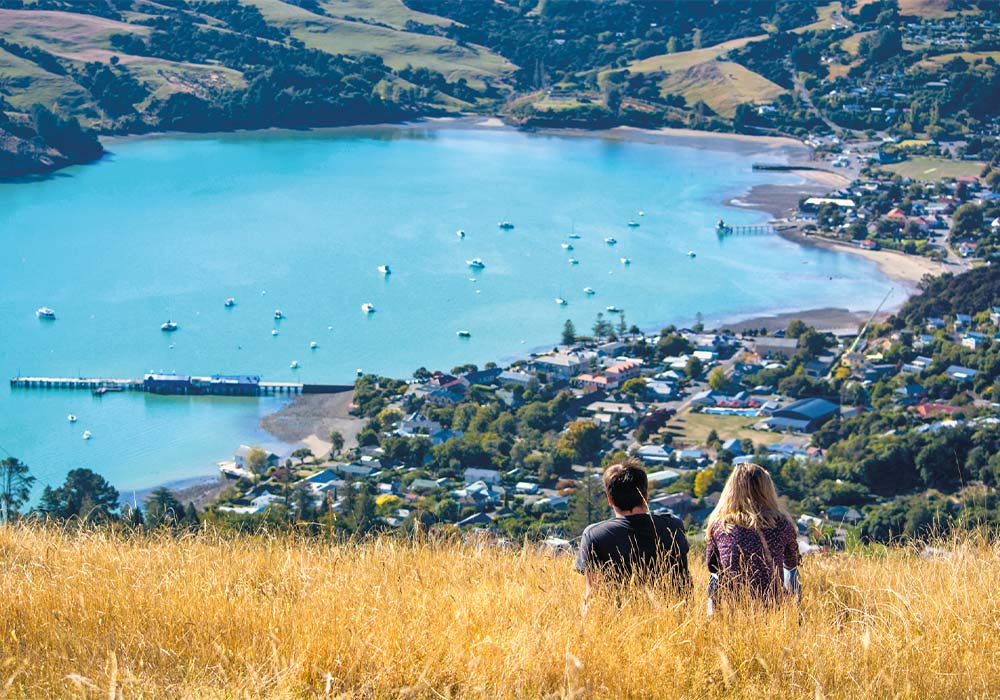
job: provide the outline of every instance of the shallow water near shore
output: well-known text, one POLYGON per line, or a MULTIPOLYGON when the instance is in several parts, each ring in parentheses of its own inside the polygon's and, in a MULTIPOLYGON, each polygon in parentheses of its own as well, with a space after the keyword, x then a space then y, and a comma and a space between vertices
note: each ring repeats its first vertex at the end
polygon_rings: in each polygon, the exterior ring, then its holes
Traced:
MULTIPOLYGON (((0 185, 0 286, 0 370, 7 375, 138 377, 151 370, 189 374, 254 373, 272 381, 351 382, 357 369, 404 377, 421 365, 437 369, 510 357, 557 341, 566 318, 585 334, 609 304, 625 309, 626 324, 649 328, 703 318, 707 326, 724 319, 815 307, 875 308, 891 285, 872 262, 839 252, 803 248, 774 236, 717 238, 716 219, 738 224, 762 224, 768 215, 719 204, 759 183, 797 183, 795 176, 751 171, 751 162, 779 157, 678 146, 490 130, 409 128, 143 138, 113 143, 113 155, 95 166, 73 168, 49 180, 0 185), (40 321, 33 312, 43 304, 57 310, 56 322, 40 321), (168 318, 181 326, 175 334, 159 330, 168 318), (487 267, 477 272, 465 263, 480 257, 487 267), (392 266, 388 277, 376 270, 381 263, 392 266), (374 303, 375 313, 362 313, 361 304, 374 303), (498 229, 501 220, 512 221, 513 230, 498 229)), ((91 467, 125 490, 209 473, 242 442, 268 442, 257 426, 260 417, 280 407, 282 399, 211 399, 122 394, 96 399, 86 392, 14 390, 0 385, 0 448, 27 462, 42 484, 59 483, 71 467, 91 467)))

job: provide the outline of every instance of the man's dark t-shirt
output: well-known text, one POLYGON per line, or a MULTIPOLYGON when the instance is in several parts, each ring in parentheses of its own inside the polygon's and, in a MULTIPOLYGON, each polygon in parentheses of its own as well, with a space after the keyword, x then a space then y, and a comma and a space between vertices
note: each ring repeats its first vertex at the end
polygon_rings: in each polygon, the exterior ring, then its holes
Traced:
POLYGON ((614 518, 588 526, 583 533, 575 568, 582 573, 589 571, 599 571, 611 580, 626 582, 634 576, 641 580, 667 578, 677 589, 686 590, 690 584, 688 565, 688 545, 681 520, 669 515, 653 515, 647 513, 614 518))

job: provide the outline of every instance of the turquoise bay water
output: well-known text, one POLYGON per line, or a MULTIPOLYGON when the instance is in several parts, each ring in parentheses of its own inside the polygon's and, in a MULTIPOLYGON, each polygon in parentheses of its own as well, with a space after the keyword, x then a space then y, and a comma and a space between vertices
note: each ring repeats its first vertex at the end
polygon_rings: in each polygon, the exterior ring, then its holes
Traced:
MULTIPOLYGON (((775 237, 717 239, 712 229, 720 216, 733 223, 760 223, 767 215, 725 207, 719 203, 760 183, 795 182, 790 176, 752 172, 748 156, 682 147, 486 130, 415 129, 154 138, 114 143, 113 156, 95 165, 73 168, 45 181, 0 185, 0 374, 137 377, 150 370, 190 373, 258 373, 271 380, 349 382, 357 369, 407 377, 419 365, 435 368, 504 359, 556 341, 567 317, 584 333, 608 304, 626 309, 626 322, 645 328, 688 322, 701 312, 707 324, 760 313, 827 306, 874 309, 890 285, 872 263, 844 253, 802 248, 775 237), (57 310, 58 321, 39 321, 33 312, 44 304, 57 310), (173 335, 158 329, 170 317, 181 326, 173 335), (464 261, 483 258, 486 270, 472 272, 464 261), (385 262, 393 269, 386 279, 375 268, 385 262), (378 311, 366 316, 359 307, 369 301, 378 311), (513 231, 499 231, 499 220, 513 221, 513 231), (222 307, 229 295, 238 301, 233 309, 222 307), (456 338, 458 329, 470 330, 471 339, 456 338), (274 322, 277 307, 288 317, 274 322)), ((87 392, 13 390, 0 384, 0 447, 27 462, 43 483, 57 483, 74 466, 89 466, 126 490, 211 472, 241 442, 274 442, 256 428, 259 417, 281 406, 281 399, 216 399, 123 395, 94 398, 87 392)))

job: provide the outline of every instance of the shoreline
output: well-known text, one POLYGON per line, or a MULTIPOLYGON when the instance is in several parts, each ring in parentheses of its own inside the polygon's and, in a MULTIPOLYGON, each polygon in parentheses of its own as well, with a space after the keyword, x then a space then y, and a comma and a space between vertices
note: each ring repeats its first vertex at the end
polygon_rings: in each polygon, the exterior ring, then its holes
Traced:
MULTIPOLYGON (((596 138, 614 141, 667 145, 748 155, 758 154, 803 166, 814 157, 812 149, 802 142, 792 138, 666 128, 648 129, 625 126, 602 129, 555 128, 523 129, 494 117, 466 116, 458 117, 429 117, 405 122, 333 127, 299 130, 279 128, 205 133, 163 132, 102 138, 112 158, 114 143, 151 138, 213 138, 250 135, 279 137, 366 134, 406 131, 421 132, 452 130, 500 130, 566 138, 596 138)), ((345 437, 345 449, 354 446, 364 420, 348 415, 351 393, 340 395, 299 395, 279 410, 260 419, 259 427, 285 444, 305 443, 319 459, 330 452, 329 433, 336 428, 345 437)), ((759 211, 780 220, 797 210, 801 196, 821 196, 851 183, 850 172, 842 173, 824 169, 795 169, 781 174, 797 176, 797 184, 756 184, 746 192, 723 201, 724 206, 759 211)), ((882 309, 879 316, 886 317, 903 305, 923 275, 955 271, 955 267, 891 251, 869 251, 804 235, 793 229, 778 232, 785 239, 796 244, 856 254, 875 262, 890 281, 899 283, 904 294, 901 300, 882 309)), ((797 318, 822 331, 842 331, 853 327, 855 331, 872 315, 872 310, 851 310, 839 307, 824 307, 771 313, 761 312, 710 322, 718 328, 778 330, 797 318)), ((182 487, 186 500, 213 500, 228 482, 207 476, 182 487)), ((504 365, 530 356, 532 350, 523 351, 497 359, 504 365)), ((547 344, 533 350, 540 351, 550 348, 547 344)), ((150 489, 137 492, 148 495, 150 489)))

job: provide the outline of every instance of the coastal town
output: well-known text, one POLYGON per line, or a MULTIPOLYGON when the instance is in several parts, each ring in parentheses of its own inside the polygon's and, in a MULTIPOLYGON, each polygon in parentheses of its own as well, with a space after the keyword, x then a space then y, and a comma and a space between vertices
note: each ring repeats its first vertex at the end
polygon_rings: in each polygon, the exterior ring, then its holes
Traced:
MULTIPOLYGON (((641 459, 649 469, 651 510, 676 514, 695 532, 717 501, 722 482, 733 465, 749 461, 770 465, 780 482, 797 483, 802 546, 844 546, 849 536, 884 537, 878 522, 887 508, 912 495, 911 474, 867 476, 866 483, 849 483, 835 476, 849 427, 889 419, 896 433, 924 438, 963 435, 966 454, 986 430, 997 439, 1000 411, 995 347, 1000 341, 1000 307, 963 306, 965 311, 925 317, 910 304, 889 320, 885 316, 852 326, 818 330, 796 319, 771 333, 765 328, 668 328, 651 335, 598 317, 592 337, 580 338, 567 326, 560 347, 504 366, 459 367, 447 372, 420 369, 407 382, 368 375, 358 379, 350 408, 359 423, 350 444, 339 434, 331 436, 335 448, 319 454, 303 444, 282 452, 244 445, 220 468, 234 483, 209 510, 210 517, 322 521, 344 532, 456 528, 500 541, 530 537, 556 549, 567 549, 585 524, 604 511, 598 481, 600 467, 630 455, 641 459)), ((933 488, 955 487, 949 478, 921 477, 933 488)), ((978 270, 995 277, 990 266, 978 270)))

